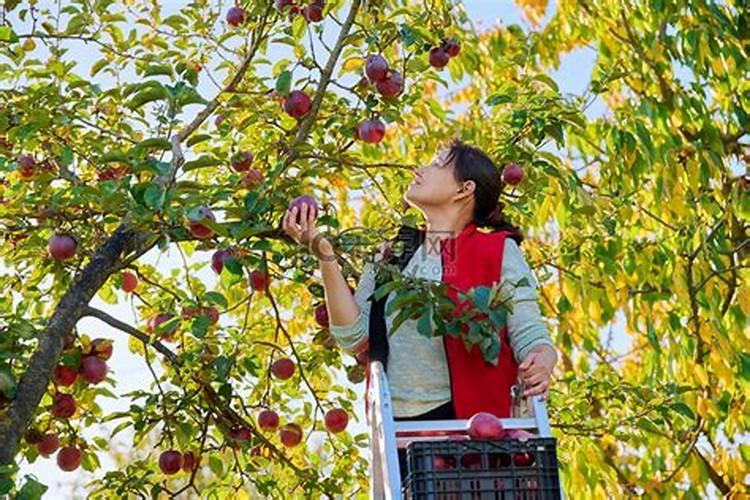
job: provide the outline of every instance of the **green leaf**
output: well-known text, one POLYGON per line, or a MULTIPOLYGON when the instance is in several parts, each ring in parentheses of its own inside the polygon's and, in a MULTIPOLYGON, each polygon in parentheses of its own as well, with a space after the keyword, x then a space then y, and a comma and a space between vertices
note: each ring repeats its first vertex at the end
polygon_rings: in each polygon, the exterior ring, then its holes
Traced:
POLYGON ((286 96, 289 94, 291 86, 292 74, 289 70, 283 70, 279 75, 276 81, 275 87, 276 91, 279 95, 286 96))
POLYGON ((200 168, 210 167, 219 165, 223 163, 223 161, 216 157, 212 155, 202 155, 195 160, 187 162, 183 165, 183 171, 189 171, 194 170, 200 168))
POLYGON ((161 210, 164 200, 164 193, 159 185, 155 184, 150 184, 146 189, 143 196, 144 202, 147 207, 153 210, 161 210))
POLYGON ((191 327, 191 331, 194 336, 201 339, 205 337, 208 331, 210 324, 210 320, 206 315, 202 315, 195 318, 192 323, 191 327))
POLYGON ((186 143, 188 147, 192 147, 194 145, 209 139, 211 138, 211 135, 207 134, 197 134, 193 136, 192 136, 188 139, 186 143))
POLYGON ((14 43, 18 41, 18 36, 10 27, 6 26, 0 26, 0 41, 14 43))
POLYGON ((24 477, 26 481, 19 491, 15 498, 18 500, 37 500, 41 499, 43 494, 47 491, 48 487, 38 482, 29 475, 25 475, 24 477))
POLYGON ((0 366, 0 394, 3 394, 5 398, 10 399, 10 400, 15 399, 17 390, 17 381, 9 366, 0 366))
POLYGON ((676 402, 671 405, 672 409, 686 417, 691 420, 695 420, 695 416, 692 410, 685 404, 681 402, 676 402))
POLYGON ((483 312, 488 312, 488 310, 491 294, 491 288, 484 286, 479 286, 474 289, 474 304, 477 309, 483 312))
POLYGON ((150 64, 144 68, 144 76, 156 76, 160 75, 169 76, 173 76, 173 70, 172 65, 164 64, 150 64))
POLYGON ((433 336, 432 325, 432 319, 433 309, 430 303, 425 305, 422 315, 419 318, 417 322, 417 329, 420 334, 428 338, 433 336))
POLYGON ((164 138, 151 138, 144 140, 135 145, 134 149, 147 149, 170 150, 171 148, 171 144, 169 140, 164 138))
POLYGON ((224 308, 228 308, 228 303, 225 297, 220 293, 211 291, 203 294, 203 300, 207 302, 207 303, 211 303, 219 305, 224 308))
POLYGON ((209 467, 211 471, 219 477, 223 477, 223 464, 221 459, 213 455, 209 457, 209 467))
POLYGON ((233 361, 229 358, 227 356, 221 355, 213 362, 215 376, 218 381, 226 382, 232 367, 233 361))
POLYGON ((158 86, 151 86, 144 90, 139 92, 128 102, 127 107, 134 110, 139 108, 147 103, 168 98, 169 96, 167 89, 164 86, 160 85, 158 86))

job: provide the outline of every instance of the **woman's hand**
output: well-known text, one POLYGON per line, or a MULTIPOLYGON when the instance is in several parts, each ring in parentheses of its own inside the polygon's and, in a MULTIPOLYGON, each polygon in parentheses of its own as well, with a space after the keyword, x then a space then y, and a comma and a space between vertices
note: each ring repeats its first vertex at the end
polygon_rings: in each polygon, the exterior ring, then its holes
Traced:
POLYGON ((549 345, 545 344, 533 347, 524 360, 519 366, 519 374, 524 382, 525 388, 523 395, 525 397, 536 395, 541 395, 542 399, 546 400, 549 395, 550 378, 555 365, 557 361, 557 354, 555 349, 549 345))
POLYGON ((319 258, 329 258, 334 257, 333 247, 330 243, 319 231, 316 225, 316 214, 314 210, 309 210, 308 204, 302 204, 301 213, 297 206, 295 206, 287 210, 284 216, 282 225, 283 231, 297 242, 304 245, 319 258))

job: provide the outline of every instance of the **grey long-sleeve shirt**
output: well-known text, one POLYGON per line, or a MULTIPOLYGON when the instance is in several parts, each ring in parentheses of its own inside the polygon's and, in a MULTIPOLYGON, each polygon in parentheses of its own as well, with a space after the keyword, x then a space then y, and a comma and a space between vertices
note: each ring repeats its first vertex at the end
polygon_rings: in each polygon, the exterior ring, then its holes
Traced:
MULTIPOLYGON (((442 337, 428 338, 418 333, 415 320, 409 319, 400 325, 397 331, 390 334, 390 344, 387 373, 394 414, 398 417, 416 416, 438 407, 451 399, 449 375, 442 337)), ((513 311, 507 318, 509 342, 516 359, 520 364, 534 346, 542 344, 553 345, 547 328, 541 316, 537 299, 538 284, 520 249, 514 240, 506 237, 501 271, 503 282, 515 283, 525 276, 530 285, 516 288, 513 297, 513 311)), ((348 325, 329 325, 330 331, 342 349, 350 354, 368 338, 370 307, 369 297, 375 288, 375 266, 368 262, 364 267, 354 297, 360 308, 360 314, 354 322, 348 325)), ((402 272, 406 275, 437 281, 442 280, 442 264, 440 254, 428 252, 424 243, 414 254, 402 272)), ((393 322, 399 310, 385 317, 387 332, 391 332, 393 322)), ((386 308, 394 296, 390 294, 386 303, 386 308)))

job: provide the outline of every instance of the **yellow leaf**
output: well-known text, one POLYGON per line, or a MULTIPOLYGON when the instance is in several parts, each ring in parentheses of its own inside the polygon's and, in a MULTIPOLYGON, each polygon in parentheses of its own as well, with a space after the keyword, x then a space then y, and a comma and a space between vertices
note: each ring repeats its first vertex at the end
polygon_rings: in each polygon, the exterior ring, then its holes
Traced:
MULTIPOLYGON (((708 385, 708 377, 706 372, 704 368, 700 365, 695 364, 693 368, 693 372, 697 381, 702 388, 708 385)), ((699 406, 702 399, 702 397, 699 401, 699 406)), ((700 412, 701 415, 706 413, 700 412)))
POLYGON ((351 57, 345 61, 342 65, 341 73, 352 72, 364 66, 364 59, 360 57, 351 57))
POLYGON ((745 316, 750 316, 750 287, 746 287, 740 286, 738 290, 738 303, 745 316))

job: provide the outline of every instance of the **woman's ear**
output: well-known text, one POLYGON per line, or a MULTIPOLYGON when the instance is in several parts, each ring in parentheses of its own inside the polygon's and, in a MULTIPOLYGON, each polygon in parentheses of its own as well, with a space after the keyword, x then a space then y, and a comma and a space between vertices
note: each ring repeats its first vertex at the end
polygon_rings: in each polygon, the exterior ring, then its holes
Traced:
POLYGON ((462 182, 459 186, 458 190, 458 198, 462 198, 468 195, 472 197, 476 187, 476 183, 472 180, 462 182))

